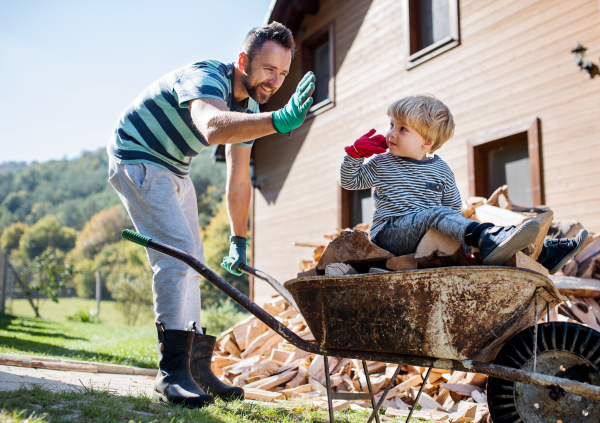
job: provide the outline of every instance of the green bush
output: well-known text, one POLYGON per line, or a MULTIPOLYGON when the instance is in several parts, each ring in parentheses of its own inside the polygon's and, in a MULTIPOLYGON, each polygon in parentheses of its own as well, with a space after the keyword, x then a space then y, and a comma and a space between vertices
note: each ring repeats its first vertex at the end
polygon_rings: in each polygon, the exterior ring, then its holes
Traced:
POLYGON ((220 333, 228 329, 248 316, 248 314, 240 311, 233 301, 229 299, 218 301, 217 303, 203 309, 201 316, 201 325, 207 328, 207 333, 214 336, 219 336, 220 333))
POLYGON ((74 313, 72 313, 74 314, 67 319, 70 321, 81 322, 86 323, 93 322, 95 313, 92 313, 92 311, 84 308, 80 308, 79 310, 74 313))

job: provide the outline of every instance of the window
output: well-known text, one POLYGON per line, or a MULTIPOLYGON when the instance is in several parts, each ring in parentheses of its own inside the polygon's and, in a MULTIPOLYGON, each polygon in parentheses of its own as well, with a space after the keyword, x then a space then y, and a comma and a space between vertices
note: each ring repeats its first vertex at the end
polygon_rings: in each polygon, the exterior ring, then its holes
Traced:
POLYGON ((470 195, 489 197, 495 189, 503 185, 508 185, 508 193, 512 203, 526 207, 543 205, 541 174, 541 163, 539 131, 539 119, 534 118, 492 130, 468 139, 469 155, 469 167, 470 195))
POLYGON ((309 112, 309 116, 320 113, 334 106, 334 78, 333 33, 333 22, 332 22, 307 39, 303 44, 303 61, 304 73, 311 71, 315 74, 316 79, 315 84, 315 90, 313 94, 313 104, 309 112))
POLYGON ((360 223, 372 224, 374 208, 371 189, 357 190, 346 190, 341 188, 341 204, 339 222, 341 228, 352 228, 360 223))
POLYGON ((407 68, 409 69, 418 65, 458 45, 459 41, 458 8, 458 0, 404 0, 404 22, 407 53, 407 68))

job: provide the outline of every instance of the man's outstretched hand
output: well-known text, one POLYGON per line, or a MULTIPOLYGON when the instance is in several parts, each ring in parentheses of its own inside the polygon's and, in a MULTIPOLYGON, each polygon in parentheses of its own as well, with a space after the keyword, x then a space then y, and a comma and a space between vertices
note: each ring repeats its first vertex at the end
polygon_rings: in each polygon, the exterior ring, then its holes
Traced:
POLYGON ((288 133, 300 126, 313 102, 313 100, 311 96, 315 88, 315 77, 312 72, 308 72, 298 85, 296 90, 285 107, 272 113, 272 119, 273 125, 277 132, 283 134, 288 133))
POLYGON ((247 259, 246 256, 246 252, 247 242, 246 238, 235 236, 230 236, 230 245, 229 256, 224 257, 221 266, 231 273, 238 276, 242 276, 242 272, 238 269, 241 265, 246 264, 247 259))
POLYGON ((376 129, 371 129, 368 133, 356 140, 354 144, 345 148, 346 153, 351 156, 357 158, 366 158, 370 157, 374 154, 380 154, 385 152, 388 146, 384 135, 373 135, 376 133, 376 129))

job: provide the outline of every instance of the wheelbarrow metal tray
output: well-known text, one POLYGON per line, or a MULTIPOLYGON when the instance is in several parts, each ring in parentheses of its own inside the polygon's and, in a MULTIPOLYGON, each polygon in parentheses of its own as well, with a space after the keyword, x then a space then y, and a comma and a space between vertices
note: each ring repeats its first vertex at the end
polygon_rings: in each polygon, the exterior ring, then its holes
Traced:
POLYGON ((551 308, 564 300, 548 278, 536 272, 508 267, 474 266, 470 267, 454 267, 338 277, 310 277, 294 279, 285 283, 285 287, 292 294, 317 342, 322 348, 393 353, 458 360, 468 359, 490 362, 508 339, 514 334, 534 324, 536 293, 539 316, 545 311, 547 303, 551 308))

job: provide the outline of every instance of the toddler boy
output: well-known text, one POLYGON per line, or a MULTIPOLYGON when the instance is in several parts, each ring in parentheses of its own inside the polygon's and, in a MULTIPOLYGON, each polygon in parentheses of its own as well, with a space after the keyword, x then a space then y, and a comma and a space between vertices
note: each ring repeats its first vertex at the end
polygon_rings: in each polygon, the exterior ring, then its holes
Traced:
MULTIPOLYGON (((390 118, 390 128, 386 136, 378 135, 372 130, 345 149, 347 154, 341 167, 341 183, 343 188, 353 190, 375 187, 375 209, 371 233, 372 242, 396 255, 414 253, 421 239, 430 228, 435 228, 445 235, 458 242, 479 249, 485 265, 502 265, 511 257, 534 241, 540 230, 539 222, 530 219, 519 226, 495 226, 490 223, 477 223, 461 216, 461 200, 452 170, 440 157, 433 154, 454 134, 454 121, 449 109, 437 98, 427 95, 418 95, 404 98, 393 103, 386 112, 390 118), (363 159, 379 154, 365 164, 363 159)), ((538 261, 552 273, 556 272, 583 247, 588 231, 582 230, 575 238, 546 241, 538 261)))

